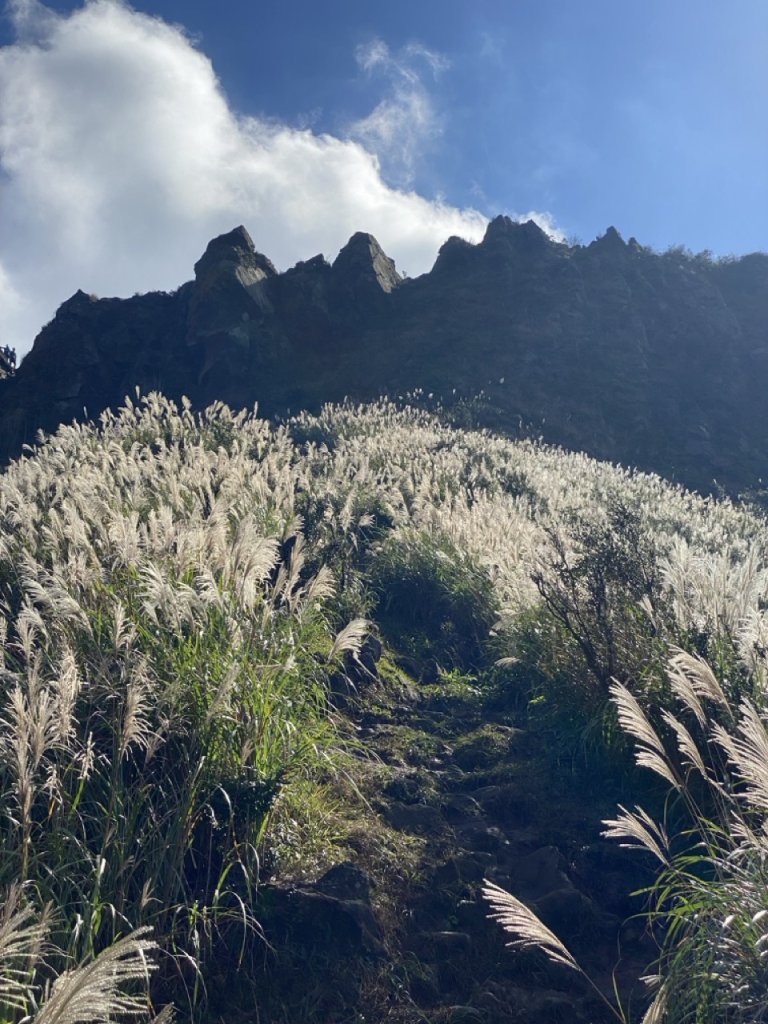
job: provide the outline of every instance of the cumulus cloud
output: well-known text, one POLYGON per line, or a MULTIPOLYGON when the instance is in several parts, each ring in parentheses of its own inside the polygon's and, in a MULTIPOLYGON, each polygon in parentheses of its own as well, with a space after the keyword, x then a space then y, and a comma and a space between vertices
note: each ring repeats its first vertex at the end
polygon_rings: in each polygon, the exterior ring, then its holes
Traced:
MULTIPOLYGON (((230 108, 209 60, 178 27, 136 12, 119 0, 92 0, 68 16, 57 15, 36 0, 16 0, 7 7, 15 20, 18 40, 0 50, 0 342, 26 352, 39 328, 77 287, 103 296, 174 287, 191 277, 191 266, 213 236, 244 222, 261 250, 283 269, 320 251, 332 258, 355 230, 370 231, 411 276, 429 269, 440 243, 454 233, 475 241, 483 234, 486 219, 474 210, 462 210, 386 184, 373 141, 387 141, 387 108, 376 108, 354 137, 342 139, 239 115, 230 108)), ((382 44, 359 57, 361 67, 399 75, 408 87, 408 60, 439 73, 440 58, 418 47, 394 58, 382 44)), ((409 117, 422 132, 430 117, 415 104, 403 111, 399 129, 407 133, 409 117)), ((418 75, 409 84, 418 93, 418 75)))

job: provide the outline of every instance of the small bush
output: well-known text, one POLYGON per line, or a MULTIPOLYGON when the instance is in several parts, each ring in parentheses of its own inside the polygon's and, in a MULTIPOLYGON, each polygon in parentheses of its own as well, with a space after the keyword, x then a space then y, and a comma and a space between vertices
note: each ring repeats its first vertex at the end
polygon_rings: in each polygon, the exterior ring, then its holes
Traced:
POLYGON ((559 734, 558 752, 570 757, 577 751, 596 753, 610 745, 614 718, 610 711, 609 694, 612 680, 620 679, 635 691, 663 699, 666 643, 678 636, 663 590, 658 555, 651 535, 637 514, 616 498, 607 503, 604 517, 574 519, 570 534, 548 527, 547 546, 532 574, 542 603, 521 613, 507 626, 500 639, 512 656, 515 674, 529 693, 532 720, 559 734))
POLYGON ((447 538, 420 532, 400 532, 387 539, 374 554, 370 570, 371 587, 377 599, 376 615, 384 632, 406 653, 417 655, 421 661, 432 659, 442 668, 464 670, 482 665, 489 656, 489 634, 499 615, 498 601, 490 577, 477 560, 459 550, 447 538))
POLYGON ((620 500, 613 499, 607 506, 605 520, 580 518, 575 524, 570 543, 555 530, 549 530, 549 550, 532 576, 551 620, 562 634, 563 655, 574 654, 584 667, 579 675, 584 685, 607 697, 612 679, 632 680, 637 684, 646 672, 654 652, 648 643, 668 622, 663 603, 658 557, 652 538, 643 528, 639 516, 620 500))

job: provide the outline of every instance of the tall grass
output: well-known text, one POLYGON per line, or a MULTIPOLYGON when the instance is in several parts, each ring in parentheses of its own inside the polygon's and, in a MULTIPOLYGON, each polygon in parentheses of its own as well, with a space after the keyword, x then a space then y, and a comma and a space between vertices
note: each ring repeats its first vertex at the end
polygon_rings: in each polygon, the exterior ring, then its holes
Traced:
POLYGON ((252 419, 243 446, 237 432, 245 421, 219 408, 199 419, 155 397, 106 419, 102 431, 74 427, 63 431, 34 457, 13 465, 1 481, 0 582, 4 637, 0 683, 0 886, 20 885, 57 910, 52 937, 71 963, 95 962, 114 942, 148 924, 193 982, 217 933, 256 933, 255 898, 260 848, 278 791, 324 762, 336 739, 327 693, 328 674, 364 637, 364 623, 352 623, 337 635, 325 610, 335 585, 326 569, 306 572, 303 538, 293 515, 285 437, 252 419), (271 459, 259 461, 269 442, 271 459))
MULTIPOLYGON (((366 616, 375 613, 400 644, 403 611, 416 616, 440 668, 473 666, 505 654, 554 701, 574 693, 589 717, 616 676, 635 700, 660 699, 698 743, 708 726, 679 719, 660 653, 670 640, 710 660, 733 715, 765 689, 768 529, 745 508, 692 495, 661 481, 543 446, 450 429, 428 415, 388 405, 330 408, 279 427, 218 405, 199 415, 152 394, 93 424, 67 426, 0 476, 0 870, 0 889, 20 883, 35 905, 57 907, 50 940, 69 960, 51 958, 51 971, 94 961, 114 942, 148 926, 191 986, 204 978, 205 953, 222 933, 236 952, 258 930, 255 892, 276 798, 296 781, 298 793, 331 759, 338 739, 328 680, 363 643, 366 616)), ((682 736, 672 721, 653 719, 666 741, 682 736)))
MULTIPOLYGON (((768 718, 747 698, 736 704, 706 661, 678 649, 668 667, 674 707, 661 711, 659 728, 625 685, 612 683, 612 700, 620 725, 636 746, 636 763, 658 775, 670 791, 662 819, 655 819, 640 807, 620 807, 618 817, 606 822, 605 835, 653 857, 660 867, 655 882, 646 892, 648 928, 659 944, 659 956, 647 980, 656 992, 642 1020, 648 1024, 714 1024, 721 1021, 754 1024, 768 1015, 768 718)), ((488 884, 484 893, 515 946, 538 947, 550 958, 583 973, 570 952, 538 920, 529 909, 498 888, 488 884)), ((613 1007, 618 1018, 627 1019, 622 1007, 613 1007)))
POLYGON ((663 729, 652 727, 646 714, 619 683, 612 694, 624 729, 635 741, 637 763, 657 773, 671 789, 664 820, 653 821, 643 810, 625 811, 608 824, 607 835, 655 854, 661 864, 660 874, 650 892, 650 922, 661 943, 658 965, 660 1018, 672 1024, 695 1021, 755 1022, 768 1016, 768 961, 764 953, 768 932, 768 721, 748 697, 735 702, 706 661, 679 650, 670 662, 670 678, 676 707, 662 712, 663 729))
MULTIPOLYGON (((48 941, 52 918, 49 906, 39 914, 26 902, 22 888, 13 885, 0 909, 0 1009, 6 1022, 24 1012, 24 1019, 39 1024, 103 1024, 116 1018, 148 1018, 150 1012, 145 992, 150 976, 157 966, 154 960, 157 945, 147 936, 147 929, 140 929, 114 943, 91 960, 57 974, 51 971, 50 961, 56 950, 48 941)), ((167 1024, 171 1019, 171 1005, 152 1018, 155 1024, 167 1024)))

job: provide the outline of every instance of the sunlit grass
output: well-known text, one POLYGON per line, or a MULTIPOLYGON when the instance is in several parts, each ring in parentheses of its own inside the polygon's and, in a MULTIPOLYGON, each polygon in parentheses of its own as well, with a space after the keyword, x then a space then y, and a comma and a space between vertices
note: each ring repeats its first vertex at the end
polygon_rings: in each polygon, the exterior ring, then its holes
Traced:
MULTIPOLYGON (((313 874, 348 849, 350 825, 327 782, 341 739, 328 683, 362 651, 372 616, 389 644, 436 680, 503 662, 503 673, 548 726, 583 736, 598 722, 600 738, 618 726, 610 701, 615 679, 668 740, 686 744, 689 769, 706 722, 687 739, 671 719, 679 696, 665 659, 671 642, 686 656, 705 655, 735 723, 747 699, 760 708, 767 680, 768 528, 746 508, 693 495, 659 480, 546 447, 450 429, 428 415, 388 405, 330 408, 279 427, 218 405, 199 416, 152 394, 91 426, 68 426, 0 476, 0 845, 0 890, 20 884, 37 913, 52 904, 50 972, 89 962, 139 927, 148 926, 194 987, 219 933, 258 935, 257 891, 263 854, 268 850, 295 875, 313 874)), ((732 885, 762 886, 738 847, 732 885)), ((739 760, 716 735, 724 760, 739 760)))

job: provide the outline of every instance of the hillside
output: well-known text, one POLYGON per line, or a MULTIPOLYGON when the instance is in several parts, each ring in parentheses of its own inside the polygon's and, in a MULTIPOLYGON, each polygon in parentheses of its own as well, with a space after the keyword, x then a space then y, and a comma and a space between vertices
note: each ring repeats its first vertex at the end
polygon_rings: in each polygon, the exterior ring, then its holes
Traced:
POLYGON ((497 217, 478 246, 453 237, 445 243, 431 272, 413 280, 402 277, 371 235, 355 234, 331 265, 320 255, 279 274, 241 227, 212 241, 195 268, 195 279, 174 292, 103 300, 79 292, 62 305, 16 373, 0 381, 0 459, 14 456, 43 429, 118 405, 137 386, 146 391, 158 388, 176 400, 186 394, 199 409, 216 400, 272 416, 319 409, 324 402, 423 393, 458 416, 514 437, 530 436, 614 462, 651 471, 704 492, 759 490, 766 475, 764 396, 768 379, 768 256, 760 253, 721 262, 675 250, 658 255, 613 230, 586 246, 553 243, 536 225, 497 217))
POLYGON ((15 1022, 31 1011, 47 976, 88 961, 130 930, 149 925, 163 952, 151 984, 155 1010, 172 999, 184 1019, 220 1024, 387 1020, 404 1024, 488 1024, 610 1020, 615 983, 633 1022, 652 998, 639 976, 658 969, 668 1001, 667 1022, 759 1020, 765 1007, 765 727, 760 717, 768 678, 768 527, 748 509, 533 442, 449 428, 428 414, 391 405, 327 407, 277 425, 218 404, 200 415, 153 394, 92 425, 66 427, 0 476, 0 593, 3 663, 0 679, 0 816, 6 920, 53 905, 49 947, 17 928, 26 971, 7 974, 6 1019, 15 1022), (530 905, 581 960, 592 981, 532 950, 510 951, 480 898, 482 879, 494 880, 530 905), (646 901, 628 894, 648 885, 646 901))

